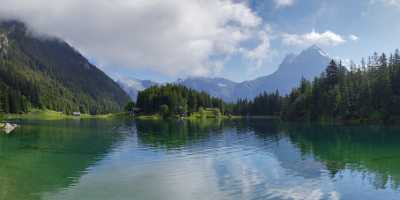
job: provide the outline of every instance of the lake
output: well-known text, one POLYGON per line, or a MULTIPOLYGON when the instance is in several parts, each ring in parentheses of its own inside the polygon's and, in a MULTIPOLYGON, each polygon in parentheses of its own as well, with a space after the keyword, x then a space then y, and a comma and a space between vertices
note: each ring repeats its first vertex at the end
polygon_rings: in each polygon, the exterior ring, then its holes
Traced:
POLYGON ((10 135, 0 135, 0 200, 75 200, 79 199, 90 200, 165 200, 270 199, 325 199, 329 200, 346 199, 400 199, 400 127, 368 126, 349 126, 285 123, 274 120, 260 120, 235 120, 229 121, 207 120, 193 122, 185 121, 113 121, 106 120, 58 121, 47 122, 39 121, 19 121, 22 126, 10 135))

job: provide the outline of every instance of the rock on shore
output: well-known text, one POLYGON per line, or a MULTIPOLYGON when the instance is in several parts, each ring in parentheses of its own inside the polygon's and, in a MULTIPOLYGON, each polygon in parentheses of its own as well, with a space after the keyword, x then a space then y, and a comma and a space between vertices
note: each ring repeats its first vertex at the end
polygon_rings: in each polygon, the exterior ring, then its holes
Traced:
POLYGON ((8 134, 14 131, 18 126, 19 125, 8 123, 0 123, 0 130, 6 133, 7 134, 8 134))

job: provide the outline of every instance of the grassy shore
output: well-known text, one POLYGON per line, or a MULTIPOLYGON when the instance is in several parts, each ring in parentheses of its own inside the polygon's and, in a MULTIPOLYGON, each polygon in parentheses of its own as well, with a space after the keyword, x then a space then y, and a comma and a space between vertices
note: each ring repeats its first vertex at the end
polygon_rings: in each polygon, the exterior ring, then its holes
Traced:
POLYGON ((79 116, 67 115, 61 112, 58 112, 50 110, 38 110, 36 109, 29 112, 30 113, 20 114, 9 114, 5 115, 5 119, 7 120, 16 119, 37 120, 58 120, 79 119, 113 119, 121 117, 125 117, 125 113, 117 113, 100 115, 96 115, 82 114, 79 116))
MULTIPOLYGON (((79 116, 68 115, 61 112, 54 111, 50 110, 46 110, 32 109, 29 113, 21 114, 7 114, 4 116, 4 120, 13 120, 17 119, 30 120, 71 120, 76 119, 74 120, 81 119, 113 119, 132 118, 142 120, 161 120, 164 118, 158 114, 149 115, 145 115, 129 116, 129 114, 124 112, 120 113, 113 113, 109 114, 97 115, 82 114, 79 116)), ((195 120, 198 119, 244 119, 248 118, 261 119, 271 119, 277 117, 267 116, 241 116, 223 115, 213 110, 203 110, 205 111, 192 113, 190 116, 183 117, 177 116, 172 116, 168 118, 175 119, 195 120)))
POLYGON ((138 115, 134 117, 135 119, 144 120, 160 120, 164 118, 158 114, 153 114, 155 115, 138 115))
MULTIPOLYGON (((228 115, 223 115, 219 112, 213 109, 205 109, 205 110, 197 112, 192 113, 188 116, 182 117, 177 115, 175 116, 170 116, 166 118, 173 119, 196 120, 199 119, 279 119, 279 117, 277 116, 248 116, 228 115)), ((135 119, 144 120, 160 120, 165 118, 159 114, 154 114, 152 115, 138 115, 134 117, 135 119)))

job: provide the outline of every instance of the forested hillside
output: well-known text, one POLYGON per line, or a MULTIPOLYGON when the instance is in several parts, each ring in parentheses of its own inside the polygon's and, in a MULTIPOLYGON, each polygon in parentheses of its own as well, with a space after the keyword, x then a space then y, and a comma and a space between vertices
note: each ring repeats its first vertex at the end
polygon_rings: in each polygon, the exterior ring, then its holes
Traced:
POLYGON ((282 114, 285 119, 300 119, 323 120, 327 119, 346 120, 388 121, 398 120, 400 116, 400 53, 397 49, 394 54, 387 56, 385 54, 379 55, 376 52, 373 56, 369 57, 367 62, 363 61, 360 67, 353 67, 349 70, 333 62, 327 67, 326 72, 312 82, 303 80, 298 88, 294 90, 287 98, 282 114))
POLYGON ((111 79, 65 42, 52 38, 39 38, 33 35, 28 31, 24 24, 13 21, 0 23, 0 108, 2 112, 11 113, 17 113, 26 112, 31 108, 48 109, 70 113, 76 111, 84 113, 97 114, 118 111, 130 100, 124 91, 111 79))
POLYGON ((279 97, 278 93, 272 94, 264 94, 251 101, 243 100, 239 101, 235 106, 233 110, 235 114, 240 114, 259 115, 261 111, 261 115, 280 115, 282 119, 289 120, 336 121, 371 121, 392 122, 400 120, 400 53, 398 49, 394 53, 389 56, 383 54, 379 55, 375 53, 359 65, 352 64, 349 69, 345 67, 340 63, 331 62, 323 73, 312 81, 303 79, 298 87, 292 90, 290 94, 284 97, 279 97))
POLYGON ((228 107, 230 108, 229 112, 235 115, 246 116, 246 115, 259 116, 279 116, 281 112, 282 107, 284 98, 280 96, 279 92, 277 91, 274 93, 268 93, 266 92, 256 97, 252 100, 243 99, 239 99, 236 103, 228 107))

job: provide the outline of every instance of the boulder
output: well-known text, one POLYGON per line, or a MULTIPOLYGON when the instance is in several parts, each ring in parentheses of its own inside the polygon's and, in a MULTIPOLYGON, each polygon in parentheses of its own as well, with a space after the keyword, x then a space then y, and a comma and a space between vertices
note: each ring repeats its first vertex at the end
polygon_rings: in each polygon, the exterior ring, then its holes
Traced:
POLYGON ((0 125, 0 129, 7 134, 9 134, 15 130, 18 126, 17 124, 5 123, 1 124, 0 125))

